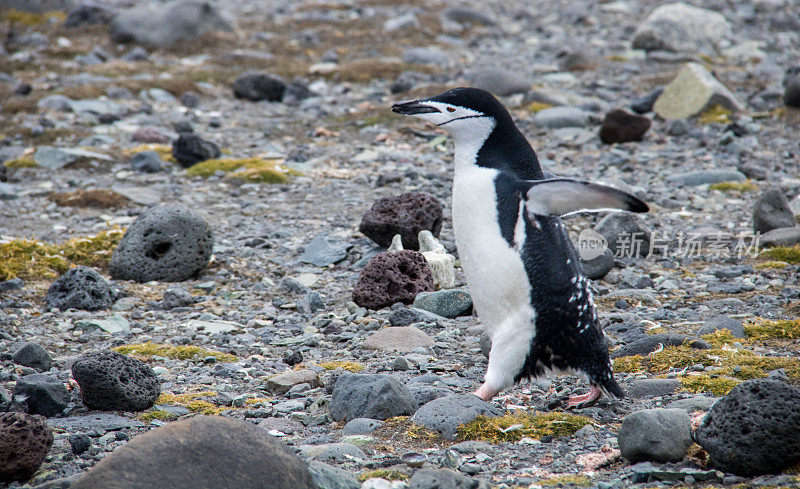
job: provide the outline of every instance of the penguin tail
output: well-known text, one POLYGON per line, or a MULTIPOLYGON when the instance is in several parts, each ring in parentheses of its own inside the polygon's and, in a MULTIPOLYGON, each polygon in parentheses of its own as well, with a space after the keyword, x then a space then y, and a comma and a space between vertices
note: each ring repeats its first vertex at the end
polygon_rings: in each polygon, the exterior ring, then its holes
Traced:
POLYGON ((624 398, 625 394, 621 387, 612 376, 611 376, 598 383, 598 386, 603 393, 610 397, 617 398, 624 398))

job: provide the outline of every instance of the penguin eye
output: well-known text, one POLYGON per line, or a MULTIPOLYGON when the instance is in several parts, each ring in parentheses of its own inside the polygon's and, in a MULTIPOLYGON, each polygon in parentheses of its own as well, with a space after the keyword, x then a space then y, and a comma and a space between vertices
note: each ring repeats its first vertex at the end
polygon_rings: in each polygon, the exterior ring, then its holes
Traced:
POLYGON ((457 110, 453 107, 447 107, 447 111, 450 112, 454 112, 457 110))

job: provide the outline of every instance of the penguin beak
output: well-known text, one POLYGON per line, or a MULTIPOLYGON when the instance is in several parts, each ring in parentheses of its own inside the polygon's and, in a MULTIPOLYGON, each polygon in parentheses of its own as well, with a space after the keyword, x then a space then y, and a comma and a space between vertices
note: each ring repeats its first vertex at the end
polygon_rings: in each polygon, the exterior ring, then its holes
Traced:
POLYGON ((424 100, 410 100, 408 101, 401 101, 394 104, 391 108, 393 112, 403 115, 415 115, 429 113, 439 113, 439 110, 431 106, 424 104, 424 100))

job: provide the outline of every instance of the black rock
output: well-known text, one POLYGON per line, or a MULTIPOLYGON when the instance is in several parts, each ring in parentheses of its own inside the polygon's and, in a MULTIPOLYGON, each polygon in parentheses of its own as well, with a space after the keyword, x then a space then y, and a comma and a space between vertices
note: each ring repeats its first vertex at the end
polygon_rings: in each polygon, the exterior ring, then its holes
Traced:
POLYGON ((0 182, 6 182, 8 178, 8 174, 6 166, 2 163, 0 163, 0 182))
POLYGON ((741 383, 713 405, 695 434, 696 441, 710 456, 712 463, 719 469, 739 475, 746 476, 779 472, 799 462, 800 458, 800 391, 778 380, 766 379, 756 379, 741 383))
POLYGON ((53 363, 50 354, 42 347, 35 343, 26 343, 13 354, 13 361, 18 364, 32 368, 40 372, 49 371, 53 363))
POLYGON ((93 2, 84 2, 69 11, 63 25, 67 28, 75 28, 83 25, 108 24, 116 14, 115 10, 104 4, 93 2))
POLYGON ((20 83, 15 87, 14 91, 14 95, 25 96, 29 95, 32 91, 32 87, 30 84, 26 83, 20 83))
POLYGON ((108 268, 113 278, 143 282, 155 280, 169 282, 183 281, 198 275, 209 263, 213 245, 213 237, 209 224, 200 216, 187 208, 175 206, 162 206, 151 208, 139 216, 133 224, 129 226, 111 258, 108 268))
MULTIPOLYGON (((196 92, 190 91, 186 91, 180 95, 179 99, 182 105, 188 108, 195 108, 199 106, 200 100, 199 96, 196 92)), ((187 132, 192 132, 191 130, 187 132)))
POLYGON ((173 142, 172 153, 173 157, 185 168, 191 167, 195 164, 212 159, 218 158, 221 154, 219 147, 215 143, 201 139, 201 137, 193 133, 183 132, 179 134, 178 139, 173 142))
POLYGON ((656 350, 661 345, 665 347, 686 345, 698 349, 707 349, 711 347, 707 342, 701 339, 685 335, 668 333, 661 333, 650 335, 618 348, 611 352, 611 357, 615 358, 627 356, 642 355, 646 355, 656 350))
POLYGON ((425 320, 425 316, 413 309, 409 308, 404 304, 399 303, 391 306, 391 312, 388 318, 392 326, 401 327, 410 325, 417 322, 421 322, 425 320))
POLYGON ((44 460, 54 441, 53 433, 41 417, 17 412, 0 413, 0 482, 24 481, 31 477, 38 469, 44 460))
POLYGON ((283 95, 283 101, 287 103, 297 103, 311 96, 311 92, 306 84, 299 81, 294 81, 287 85, 286 89, 283 95))
POLYGON ((107 281, 96 271, 90 267, 79 266, 68 271, 51 284, 46 294, 45 301, 48 308, 57 308, 61 310, 74 309, 88 310, 90 311, 108 309, 113 302, 113 293, 107 281))
POLYGON ((783 81, 783 85, 785 90, 784 95, 784 101, 785 105, 800 108, 800 65, 787 70, 783 81))
POLYGON ((130 161, 131 167, 135 172, 144 173, 156 173, 163 170, 164 161, 162 161, 160 155, 155 151, 143 151, 133 155, 130 161))
POLYGON ((182 121, 177 121, 173 123, 173 128, 178 134, 185 133, 193 133, 194 130, 190 122, 186 120, 180 120, 182 121))
POLYGON ((372 239, 381 246, 388 247, 396 234, 401 235, 404 249, 419 250, 418 233, 423 230, 429 230, 433 235, 438 237, 441 230, 443 215, 442 206, 436 198, 426 193, 406 193, 398 196, 381 198, 375 202, 371 208, 362 218, 359 229, 364 234, 372 239))
POLYGON ((755 204, 753 216, 753 224, 754 232, 763 234, 774 229, 793 227, 796 223, 794 215, 790 207, 787 199, 781 190, 774 188, 768 190, 759 196, 755 204))
POLYGON ((267 73, 249 71, 239 76, 232 84, 232 89, 235 97, 255 101, 281 101, 287 90, 287 85, 281 78, 267 73))
POLYGON ((334 387, 330 407, 330 416, 337 421, 347 421, 357 418, 367 418, 383 420, 393 417, 413 414, 418 408, 417 401, 411 392, 402 384, 389 375, 381 374, 354 374, 346 373, 339 376, 334 387))
POLYGON ((111 351, 86 354, 72 365, 72 375, 80 386, 83 403, 91 409, 106 410, 141 411, 153 406, 160 393, 160 386, 156 375, 152 368, 139 360, 111 351))
POLYGON ((636 141, 641 141, 651 125, 651 121, 646 117, 630 113, 620 109, 614 109, 607 113, 603 120, 599 133, 600 140, 606 144, 620 143, 636 141))
POLYGON ((636 99, 631 103, 631 109, 635 112, 641 114, 647 113, 651 111, 656 100, 663 92, 664 88, 660 87, 654 90, 646 95, 636 99))
POLYGON ((68 405, 70 397, 68 392, 64 383, 53 377, 43 374, 33 374, 22 377, 18 380, 14 390, 14 397, 18 396, 25 401, 28 407, 28 412, 32 414, 39 414, 47 417, 60 416, 68 405))
POLYGON ((580 259, 581 266, 585 275, 590 279, 595 280, 603 278, 613 267, 615 262, 613 253, 607 248, 604 253, 601 255, 589 260, 580 259))
POLYGON ((623 212, 610 214, 602 219, 595 225, 594 230, 601 234, 607 241, 609 249, 614 253, 615 257, 646 257, 650 251, 652 233, 642 218, 632 213, 623 212))
POLYGON ((431 291, 435 290, 431 270, 423 255, 417 251, 409 250, 403 250, 398 252, 387 252, 381 253, 372 258, 362 271, 353 292, 353 301, 360 306, 372 309, 379 309, 390 306, 396 303, 412 304, 415 298, 420 292, 431 291))
POLYGON ((294 366, 303 362, 303 356, 301 352, 297 349, 293 349, 286 352, 283 356, 283 362, 290 366, 294 366))
POLYGON ((91 439, 88 435, 84 434, 75 434, 69 436, 68 440, 70 444, 72 451, 75 455, 79 455, 87 450, 92 445, 91 439))

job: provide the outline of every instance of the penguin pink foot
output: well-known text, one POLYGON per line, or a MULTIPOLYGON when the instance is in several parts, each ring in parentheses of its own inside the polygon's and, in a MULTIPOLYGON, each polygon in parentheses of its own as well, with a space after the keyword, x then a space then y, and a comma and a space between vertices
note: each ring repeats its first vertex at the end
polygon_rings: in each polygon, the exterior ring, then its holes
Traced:
POLYGON ((480 398, 484 401, 488 401, 492 399, 499 391, 493 389, 489 387, 487 383, 483 383, 473 394, 480 398))
POLYGON ((567 409, 583 408, 591 406, 596 403, 598 399, 602 396, 601 390, 596 386, 592 384, 590 391, 585 394, 569 398, 567 405, 567 409))

